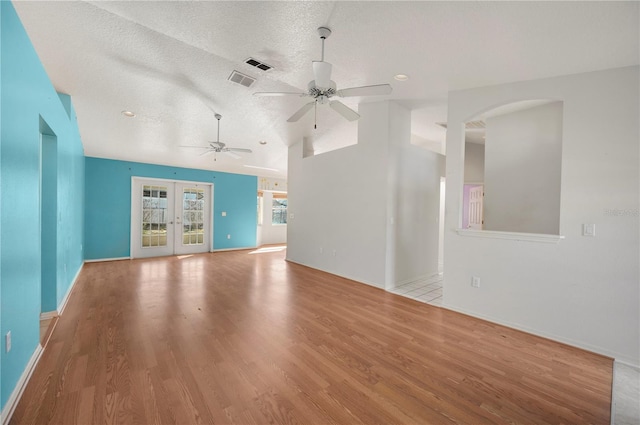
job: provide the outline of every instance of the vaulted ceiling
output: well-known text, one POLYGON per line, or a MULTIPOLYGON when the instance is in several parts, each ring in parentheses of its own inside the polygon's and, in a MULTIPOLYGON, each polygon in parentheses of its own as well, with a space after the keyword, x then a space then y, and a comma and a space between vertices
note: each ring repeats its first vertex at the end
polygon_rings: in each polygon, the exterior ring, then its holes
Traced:
POLYGON ((447 92, 454 90, 639 64, 639 3, 633 2, 400 2, 162 1, 41 2, 16 0, 15 7, 57 91, 72 95, 86 155, 90 156, 268 176, 286 177, 287 146, 310 136, 318 153, 355 142, 357 122, 348 122, 327 107, 318 108, 317 129, 313 129, 313 113, 294 124, 285 121, 308 100, 295 97, 258 98, 251 94, 260 91, 304 91, 312 76, 311 61, 320 59, 320 42, 315 28, 327 25, 333 32, 326 42, 325 60, 333 64, 333 79, 340 88, 385 83, 393 85, 393 94, 369 98, 345 98, 344 103, 357 110, 358 103, 386 99, 396 100, 412 110, 412 130, 418 143, 437 144, 444 140, 445 129, 435 123, 446 121, 447 92), (231 146, 254 150, 237 160, 226 155, 198 155, 198 151, 180 145, 203 145, 216 139, 215 113, 221 114, 220 140, 231 146), (250 88, 227 81, 234 69, 257 79, 250 88), (250 56, 275 67, 266 73, 243 62, 250 56), (409 81, 395 81, 394 74, 408 74, 409 81), (135 118, 126 118, 121 111, 135 111, 135 118), (246 168, 247 164, 273 170, 246 168))

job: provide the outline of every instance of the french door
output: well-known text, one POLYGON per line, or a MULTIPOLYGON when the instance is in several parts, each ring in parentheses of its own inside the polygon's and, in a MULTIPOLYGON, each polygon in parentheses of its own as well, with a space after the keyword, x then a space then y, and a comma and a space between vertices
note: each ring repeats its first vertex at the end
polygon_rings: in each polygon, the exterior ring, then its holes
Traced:
POLYGON ((208 183, 147 179, 133 177, 132 182, 131 241, 131 257, 136 258, 207 252, 211 250, 212 218, 211 214, 212 194, 212 184, 208 183))

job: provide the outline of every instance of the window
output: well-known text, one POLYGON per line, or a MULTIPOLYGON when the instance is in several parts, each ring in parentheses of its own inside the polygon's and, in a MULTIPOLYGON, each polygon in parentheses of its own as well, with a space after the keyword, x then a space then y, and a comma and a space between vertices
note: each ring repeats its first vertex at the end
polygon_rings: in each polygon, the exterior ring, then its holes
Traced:
POLYGON ((257 222, 258 226, 263 224, 263 196, 262 192, 259 192, 257 198, 257 222))
POLYGON ((142 247, 151 247, 167 246, 167 187, 144 185, 142 189, 142 247))
POLYGON ((287 224, 287 198, 277 198, 272 200, 272 224, 287 224))

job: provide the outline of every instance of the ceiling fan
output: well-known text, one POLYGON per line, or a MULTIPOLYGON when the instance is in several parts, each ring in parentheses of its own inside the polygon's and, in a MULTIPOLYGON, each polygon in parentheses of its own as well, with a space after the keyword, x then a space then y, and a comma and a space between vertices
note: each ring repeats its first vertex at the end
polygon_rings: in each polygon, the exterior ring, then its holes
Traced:
POLYGON ((215 162, 217 160, 216 155, 218 153, 223 153, 228 155, 236 159, 242 158, 236 152, 252 153, 252 149, 240 148, 236 148, 226 147, 225 143, 219 141, 220 125, 220 120, 222 117, 221 115, 216 113, 215 116, 218 122, 217 134, 217 138, 215 142, 209 142, 209 146, 181 146, 179 147, 194 148, 204 149, 206 150, 198 155, 201 156, 207 155, 213 153, 215 162))
POLYGON ((388 84, 383 84, 367 86, 348 88, 338 90, 335 82, 331 80, 332 64, 324 61, 324 45, 325 39, 331 35, 331 29, 324 27, 319 27, 317 30, 322 42, 322 54, 321 61, 313 61, 313 72, 315 80, 308 82, 308 92, 257 92, 253 94, 256 96, 289 96, 310 97, 314 100, 304 105, 287 120, 289 122, 296 122, 300 119, 318 104, 326 104, 345 118, 350 121, 354 121, 360 118, 359 114, 341 102, 336 100, 330 100, 333 96, 344 97, 348 97, 378 95, 386 95, 392 93, 392 87, 388 84))

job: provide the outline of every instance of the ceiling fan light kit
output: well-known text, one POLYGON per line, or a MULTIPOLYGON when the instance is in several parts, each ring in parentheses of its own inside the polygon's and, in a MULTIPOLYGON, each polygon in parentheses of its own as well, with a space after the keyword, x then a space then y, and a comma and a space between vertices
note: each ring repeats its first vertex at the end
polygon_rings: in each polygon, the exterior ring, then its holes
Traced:
POLYGON ((392 88, 389 84, 385 84, 357 87, 342 89, 338 89, 336 84, 331 78, 332 64, 324 61, 324 42, 331 34, 331 30, 326 27, 319 27, 317 31, 321 39, 322 45, 321 60, 312 62, 314 79, 308 83, 307 92, 258 92, 253 94, 256 96, 289 96, 310 97, 314 100, 304 105, 289 118, 286 122, 296 122, 304 116, 313 108, 317 107, 318 104, 322 105, 327 104, 332 109, 349 121, 355 121, 361 117, 358 113, 341 102, 336 100, 330 100, 333 96, 342 97, 354 97, 378 95, 387 95, 392 92, 392 88))

